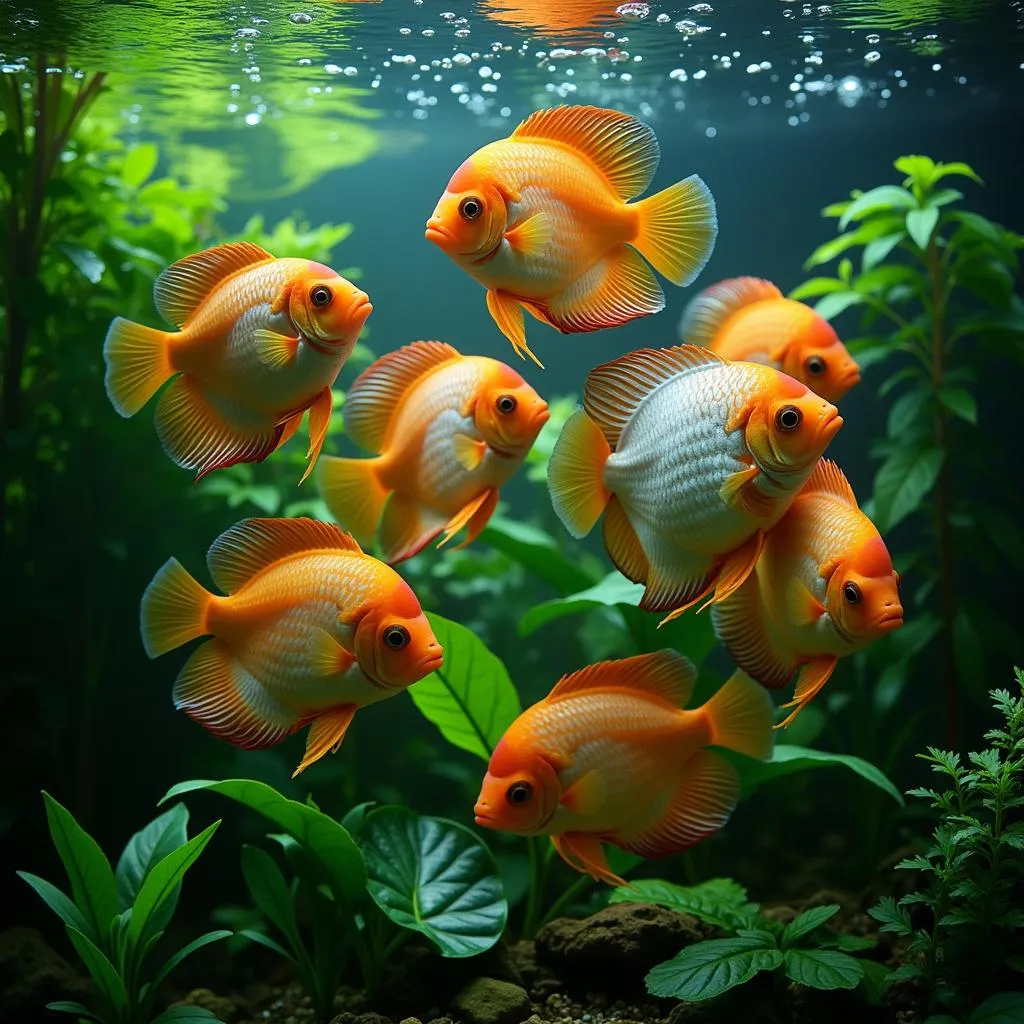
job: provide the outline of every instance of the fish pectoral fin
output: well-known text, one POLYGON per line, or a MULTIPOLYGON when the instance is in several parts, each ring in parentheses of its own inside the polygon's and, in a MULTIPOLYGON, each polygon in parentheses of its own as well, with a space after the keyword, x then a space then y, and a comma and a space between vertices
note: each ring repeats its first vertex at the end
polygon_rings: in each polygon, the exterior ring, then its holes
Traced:
POLYGON ((754 409, 756 398, 749 398, 733 411, 727 419, 725 425, 724 430, 727 435, 732 433, 739 429, 745 428, 754 409))
POLYGON ((312 764, 330 752, 336 752, 340 746, 357 709, 355 705, 343 705, 320 714, 312 723, 309 730, 303 759, 292 774, 293 779, 312 764))
POLYGON ((540 254, 551 242, 553 235, 550 219, 547 214, 540 212, 527 218, 504 233, 504 237, 514 251, 526 258, 540 254))
POLYGON ((739 779, 733 766, 711 750, 703 749, 687 762, 678 788, 659 819, 629 837, 621 836, 621 846, 642 857, 657 858, 681 852, 720 830, 727 822, 738 801, 739 793, 739 779))
POLYGON ((598 769, 592 769, 586 772, 563 793, 560 802, 565 808, 577 814, 586 815, 598 813, 604 805, 607 799, 607 785, 603 775, 598 769))
POLYGON ((345 672, 354 662, 354 656, 341 644, 338 639, 322 628, 316 627, 312 632, 309 650, 309 668, 321 676, 332 676, 345 672))
POLYGON ((803 665, 799 671, 793 699, 781 706, 785 708, 794 708, 791 714, 775 726, 776 729, 787 727, 820 691, 832 675, 838 660, 835 656, 826 655, 815 658, 803 665))
POLYGON ((753 572, 764 546, 766 538, 766 531, 758 530, 746 541, 727 556, 721 565, 716 576, 714 594, 702 608, 725 600, 739 588, 753 572))
POLYGON ((474 472, 483 461, 488 447, 485 441, 481 439, 475 439, 463 433, 456 433, 453 438, 453 447, 455 456, 460 465, 468 472, 474 472))
POLYGON ((597 836, 586 833, 575 832, 550 837, 555 849, 565 862, 576 871, 589 875, 596 880, 616 887, 629 885, 626 881, 613 873, 609 865, 600 840, 597 836))
POLYGON ((793 596, 791 607, 792 613, 792 621, 797 625, 802 627, 816 623, 827 610, 820 600, 800 581, 794 581, 793 596))
POLYGON ((488 488, 469 503, 447 523, 444 529, 444 535, 436 546, 440 547, 449 542, 454 535, 465 526, 468 526, 467 537, 453 550, 459 550, 475 540, 489 520, 497 505, 499 492, 497 488, 488 488))
POLYGON ((297 355, 299 342, 298 337, 289 337, 261 327, 253 332, 253 346, 260 363, 272 370, 280 370, 293 363, 297 355))
POLYGON ((724 502, 743 511, 754 518, 769 518, 775 513, 775 500, 755 486, 762 471, 754 464, 727 476, 718 493, 724 502))
POLYGON ((310 440, 310 444, 307 454, 307 466, 299 482, 300 484, 307 478, 314 467, 321 451, 329 429, 333 405, 333 398, 331 388, 326 386, 318 395, 309 409, 308 425, 310 440))
POLYGON ((523 307, 517 299, 507 293, 489 288, 487 292, 487 307, 497 326, 510 342, 519 357, 524 359, 527 355, 542 369, 543 365, 530 349, 526 341, 523 307))

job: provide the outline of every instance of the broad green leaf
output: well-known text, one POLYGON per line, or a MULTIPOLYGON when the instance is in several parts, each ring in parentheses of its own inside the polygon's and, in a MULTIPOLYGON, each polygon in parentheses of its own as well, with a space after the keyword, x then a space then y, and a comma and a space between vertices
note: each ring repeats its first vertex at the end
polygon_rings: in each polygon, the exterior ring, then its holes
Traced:
POLYGON ((270 786, 253 780, 236 779, 219 781, 195 780, 178 784, 168 791, 161 803, 189 792, 208 790, 228 797, 262 814, 287 832, 310 852, 321 864, 336 896, 348 909, 357 906, 365 896, 366 874, 361 854, 347 831, 333 819, 306 804, 286 798, 270 786))
POLYGON ((156 145, 152 143, 142 143, 134 146, 126 152, 121 170, 121 179, 132 188, 136 188, 144 184, 155 170, 158 158, 158 150, 156 145))
POLYGON ((121 910, 114 874, 107 859, 93 838, 84 831, 69 811, 43 790, 50 834, 67 873, 71 886, 74 903, 90 923, 92 934, 84 933, 102 946, 105 942, 111 923, 121 910))
POLYGON ((788 949, 785 953, 785 973, 792 981, 805 986, 826 990, 855 988, 862 980, 863 972, 860 963, 851 956, 834 950, 788 949))
POLYGON ((518 632, 522 637, 530 636, 543 626, 564 616, 575 614, 599 607, 613 607, 618 605, 637 606, 644 592, 644 585, 632 582, 615 570, 595 585, 565 597, 540 603, 527 611, 518 624, 518 632))
POLYGON ((1001 229, 991 221, 980 215, 969 211, 957 210, 949 213, 949 217, 954 219, 988 242, 997 245, 1001 245, 1003 241, 1001 229))
POLYGON ((200 855, 220 824, 219 819, 183 845, 172 850, 151 868, 142 885, 134 902, 128 936, 129 941, 134 947, 146 933, 147 927, 151 930, 159 930, 158 921, 162 920, 161 910, 172 898, 176 898, 183 876, 200 855))
POLYGON ((69 242, 58 242, 53 246, 63 253, 90 284, 96 284, 100 282, 106 269, 104 263, 96 253, 81 245, 69 242))
POLYGON ((798 286, 789 293, 788 298, 797 302, 827 294, 846 290, 846 285, 840 279, 824 277, 814 277, 798 286))
POLYGON ((844 291, 826 295, 813 307, 820 317, 826 320, 831 320, 852 306, 863 303, 865 298, 861 293, 854 291, 844 291))
POLYGON ((644 879, 634 881, 630 887, 615 888, 609 899, 610 903, 650 903, 693 916, 724 929, 731 929, 755 920, 759 910, 758 905, 748 902, 746 890, 730 878, 715 878, 693 886, 683 886, 662 880, 644 879))
POLYGON ((785 926, 781 939, 781 945, 785 948, 789 948, 795 944, 802 938, 824 924, 838 913, 841 908, 836 903, 823 906, 812 908, 801 913, 785 926))
MULTIPOLYGON (((891 406, 887 420, 887 437, 897 441, 903 441, 911 430, 925 419, 924 415, 930 404, 932 396, 931 389, 922 385, 903 392, 891 406)), ((925 421, 931 426, 931 417, 925 421)))
POLYGON ((83 933, 74 927, 66 926, 66 930, 77 952, 87 969, 97 990, 116 1013, 123 1014, 129 1005, 128 994, 124 982, 111 962, 96 944, 83 933))
POLYGON ((937 208, 927 207, 922 209, 914 209, 907 212, 906 219, 907 232, 921 250, 926 250, 939 218, 940 212, 937 208))
POLYGON ((927 156, 915 155, 909 155, 898 158, 894 163, 894 168, 912 179, 914 184, 925 189, 931 181, 936 167, 935 162, 927 156))
POLYGON ((436 944, 444 957, 467 957, 482 953, 499 941, 505 928, 508 907, 493 856, 479 837, 461 825, 445 819, 418 816, 403 806, 386 806, 369 813, 360 832, 360 845, 366 860, 368 878, 367 887, 373 900, 395 924, 421 933, 436 944))
POLYGON ((481 758, 486 761, 508 727, 522 711, 519 696, 503 664, 472 631, 459 624, 429 612, 427 617, 444 652, 443 666, 409 688, 410 697, 426 719, 436 725, 448 742, 481 758))
POLYGON ((66 924, 76 928, 88 936, 92 933, 92 925, 66 894, 51 883, 31 873, 18 871, 17 875, 33 888, 44 901, 62 920, 66 924))
POLYGON ((153 1024, 206 1024, 210 1021, 216 1021, 217 1019, 214 1013, 208 1009, 195 1005, 182 1005, 169 1008, 164 1011, 150 1023, 153 1024))
POLYGON ((783 962, 783 954, 778 949, 766 947, 760 939, 752 937, 738 937, 696 943, 685 948, 672 960, 654 967, 646 976, 647 991, 652 995, 691 1001, 700 1001, 710 999, 748 981, 761 971, 777 969, 783 962))
POLYGON ((904 189, 894 185, 883 185, 872 189, 856 198, 846 209, 839 221, 838 227, 843 232, 852 221, 861 219, 870 213, 885 209, 907 210, 915 205, 913 196, 904 189))
POLYGON ((938 397, 941 404, 958 417, 972 424, 977 424, 977 404, 973 395, 964 388, 943 388, 938 391, 938 397))
POLYGON ((862 254, 862 270, 866 273, 884 261, 906 236, 905 230, 899 230, 873 240, 867 243, 862 254))
POLYGON ((342 818, 341 822, 344 828, 354 837, 359 831, 363 822, 368 814, 376 805, 376 801, 367 801, 356 805, 349 809, 342 818))
POLYGON ((46 1008, 53 1011, 67 1013, 93 1020, 101 1021, 101 1018, 92 1010, 80 1003, 71 1001, 57 1001, 46 1004, 46 1008))
POLYGON ((216 930, 204 934, 192 941, 172 955, 161 967, 157 972, 147 990, 147 1000, 150 1001, 159 991, 165 981, 177 966, 198 950, 214 942, 221 941, 231 937, 233 933, 228 930, 216 930))
POLYGON ((297 962, 294 956, 280 944, 267 935, 252 929, 242 929, 235 934, 265 947, 293 964, 297 962))
MULTIPOLYGON (((132 836, 119 859, 115 873, 119 896, 124 907, 130 906, 134 901, 146 877, 154 865, 169 853, 187 842, 188 808, 183 804, 177 804, 151 822, 132 836)), ((171 901, 176 903, 176 893, 171 901)))
POLYGON ((944 177, 952 175, 964 176, 969 178, 979 185, 985 184, 981 178, 968 163, 960 162, 940 163, 934 166, 927 182, 931 187, 944 177))
POLYGON ((873 497, 875 502, 876 524, 883 534, 887 533, 896 525, 919 508, 923 500, 934 486, 939 474, 945 454, 942 448, 901 446, 896 449, 880 467, 875 477, 873 497))
POLYGON ((884 965, 873 960, 863 959, 860 963, 863 976, 860 983, 860 990, 869 1005, 882 1005, 885 993, 891 982, 890 978, 891 970, 884 965))
POLYGON ((925 205, 929 207, 942 207, 958 201, 964 198, 964 194, 956 189, 942 189, 935 192, 927 198, 925 205))
POLYGON ((288 940, 296 951, 302 948, 292 891, 274 859, 261 848, 247 844, 242 847, 241 859, 243 876, 249 891, 257 906, 288 940))
POLYGON ((594 579, 560 551, 557 543, 550 534, 531 525, 499 516, 493 516, 482 534, 482 539, 514 560, 564 595, 587 587, 593 583, 594 579))
POLYGON ((994 994, 984 1001, 971 1012, 968 1018, 968 1024, 1020 1024, 1024 1019, 1024 992, 1007 991, 994 994))

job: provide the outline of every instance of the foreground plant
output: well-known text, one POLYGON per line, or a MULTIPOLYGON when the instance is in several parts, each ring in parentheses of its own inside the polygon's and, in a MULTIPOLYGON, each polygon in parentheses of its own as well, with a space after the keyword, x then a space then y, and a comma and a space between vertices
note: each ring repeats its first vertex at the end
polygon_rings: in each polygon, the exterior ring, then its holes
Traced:
POLYGON ((1002 971, 1024 969, 1024 754, 1024 670, 1015 669, 1019 696, 1002 689, 990 691, 993 706, 1004 721, 985 735, 989 748, 968 754, 966 762, 956 753, 931 747, 921 756, 946 781, 947 789, 917 788, 908 793, 926 801, 939 812, 939 821, 924 852, 900 862, 896 867, 921 872, 923 886, 897 900, 887 896, 869 911, 885 931, 910 940, 902 965, 892 977, 919 981, 925 988, 931 1005, 962 1012, 992 991, 1002 971))
POLYGON ((182 877, 203 851, 221 821, 217 821, 189 840, 187 836, 188 810, 178 803, 133 836, 125 848, 114 871, 96 843, 61 804, 43 792, 51 838, 65 868, 71 888, 71 896, 44 879, 26 872, 17 872, 63 921, 70 940, 92 979, 96 995, 91 1007, 75 1002, 54 1002, 48 1008, 109 1024, 178 1024, 216 1019, 209 1010, 193 1006, 173 1007, 154 1017, 153 1006, 163 982, 184 959, 202 947, 231 935, 229 931, 209 931, 173 954, 154 971, 149 959, 175 913, 182 877))

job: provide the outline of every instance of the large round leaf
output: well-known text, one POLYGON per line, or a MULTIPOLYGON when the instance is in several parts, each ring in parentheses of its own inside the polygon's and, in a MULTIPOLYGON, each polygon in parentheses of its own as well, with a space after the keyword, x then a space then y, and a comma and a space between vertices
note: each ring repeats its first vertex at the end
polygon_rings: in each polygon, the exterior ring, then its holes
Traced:
POLYGON ((421 817, 401 806, 384 806, 368 814, 357 836, 366 862, 369 893, 384 913, 397 925, 420 932, 434 942, 445 957, 467 957, 486 951, 500 939, 506 925, 507 904, 493 857, 479 837, 461 825, 445 819, 421 817))

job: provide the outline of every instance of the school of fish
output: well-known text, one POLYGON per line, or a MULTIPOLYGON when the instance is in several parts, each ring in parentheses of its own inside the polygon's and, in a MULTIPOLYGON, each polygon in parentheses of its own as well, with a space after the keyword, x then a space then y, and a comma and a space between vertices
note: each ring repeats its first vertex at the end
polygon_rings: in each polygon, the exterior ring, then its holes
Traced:
MULTIPOLYGON (((624 884, 607 861, 606 844, 651 859, 679 853, 725 826, 740 796, 736 770, 713 747, 762 760, 772 757, 774 729, 787 725, 820 692, 841 660, 903 624, 898 578, 885 544, 840 469, 823 455, 844 423, 835 404, 860 381, 860 368, 827 321, 765 279, 745 275, 707 286, 688 303, 679 326, 682 344, 638 349, 589 369, 581 403, 555 440, 547 471, 552 506, 569 535, 584 538, 602 520, 604 547, 618 572, 644 586, 640 607, 665 621, 704 606, 737 670, 705 704, 690 709, 697 668, 671 649, 583 666, 512 722, 492 752, 473 813, 479 827, 546 837, 569 866, 609 885, 624 884), (770 691, 792 686, 791 713, 777 725, 770 691)), ((377 359, 345 389, 344 430, 362 455, 321 455, 331 421, 335 384, 373 308, 368 294, 325 265, 236 241, 198 253, 168 267, 154 284, 154 307, 174 331, 114 318, 104 344, 107 394, 119 415, 133 417, 163 388, 156 409, 157 437, 171 461, 201 477, 234 464, 260 462, 291 439, 308 412, 307 466, 335 523, 306 518, 251 518, 233 525, 210 546, 206 565, 219 594, 205 588, 173 557, 156 572, 140 603, 142 642, 153 659, 200 638, 173 685, 173 705, 214 735, 244 749, 266 749, 309 727, 297 774, 340 746, 358 710, 397 695, 444 665, 444 653, 416 595, 395 568, 430 545, 478 539, 550 417, 547 403, 521 373, 495 358, 462 352, 444 341, 406 341, 377 359)), ((527 342, 524 313, 564 334, 593 333, 661 312, 666 300, 653 270, 680 287, 692 284, 711 256, 718 230, 714 198, 696 174, 642 199, 657 171, 661 151, 651 127, 625 113, 589 106, 559 106, 530 114, 510 136, 476 150, 455 169, 426 224, 426 237, 486 289, 487 310, 517 354, 541 365, 527 342)))

